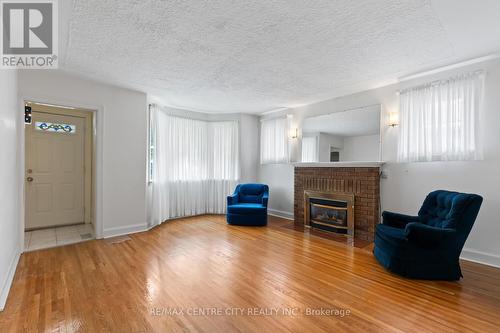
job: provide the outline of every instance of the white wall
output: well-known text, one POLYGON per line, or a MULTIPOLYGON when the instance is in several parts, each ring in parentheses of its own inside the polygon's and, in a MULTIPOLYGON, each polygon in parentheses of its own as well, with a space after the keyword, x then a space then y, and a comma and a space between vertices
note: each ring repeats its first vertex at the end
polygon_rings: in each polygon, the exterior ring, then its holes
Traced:
POLYGON ((378 161, 380 158, 379 154, 380 152, 380 134, 374 135, 359 136, 349 137, 345 137, 343 142, 344 144, 343 155, 341 161, 378 161))
MULTIPOLYGON (((300 128, 304 118, 316 115, 337 112, 366 105, 381 104, 383 109, 381 129, 382 143, 382 160, 388 162, 384 168, 388 178, 381 181, 382 210, 391 210, 415 215, 426 194, 435 189, 446 189, 481 194, 485 199, 477 220, 466 244, 463 254, 465 258, 500 266, 500 189, 500 177, 497 172, 500 168, 500 132, 498 128, 500 121, 500 60, 497 59, 416 79, 385 87, 329 100, 284 112, 293 113, 296 124, 300 128), (389 112, 398 112, 397 90, 422 83, 448 77, 457 73, 485 68, 486 72, 484 111, 482 133, 484 137, 484 160, 465 162, 439 162, 400 164, 396 163, 398 127, 393 128, 386 125, 389 112)), ((271 191, 270 210, 280 210, 293 215, 293 166, 283 165, 259 166, 259 180, 268 183, 271 191)), ((295 150, 293 154, 295 161, 298 154, 295 150)))
POLYGON ((25 70, 19 72, 19 97, 30 99, 34 101, 73 106, 97 108, 97 122, 98 140, 102 145, 102 151, 97 153, 102 159, 102 171, 101 180, 97 186, 102 188, 102 197, 98 199, 97 214, 102 214, 103 236, 108 236, 143 230, 146 226, 146 174, 147 130, 147 96, 143 93, 96 82, 75 76, 56 70, 25 70))
POLYGON ((240 146, 241 168, 241 174, 240 181, 243 183, 255 183, 258 179, 258 167, 260 159, 260 142, 259 138, 260 128, 260 122, 258 117, 253 115, 241 114, 240 117, 240 146))
POLYGON ((20 222, 19 215, 20 211, 19 200, 20 177, 19 170, 19 162, 20 152, 18 148, 20 120, 23 114, 21 108, 19 108, 17 96, 17 72, 13 70, 0 70, 0 153, 2 157, 0 164, 0 289, 0 310, 3 310, 13 278, 21 250, 20 222))
POLYGON ((294 169, 292 164, 265 164, 259 166, 259 182, 268 185, 270 190, 269 197, 268 210, 270 214, 274 214, 288 218, 293 218, 294 196, 293 188, 294 174, 294 169))

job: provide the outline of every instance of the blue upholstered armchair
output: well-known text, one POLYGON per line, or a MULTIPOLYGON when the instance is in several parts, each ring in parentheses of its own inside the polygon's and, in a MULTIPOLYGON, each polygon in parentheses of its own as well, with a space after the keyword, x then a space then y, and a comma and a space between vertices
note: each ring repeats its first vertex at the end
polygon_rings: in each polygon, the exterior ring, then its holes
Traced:
POLYGON ((417 216, 409 216, 385 211, 382 215, 384 221, 376 227, 374 254, 381 265, 393 272, 406 277, 419 279, 438 280, 459 280, 462 276, 459 261, 461 251, 477 216, 483 199, 478 195, 439 190, 430 193, 426 198, 417 216))
POLYGON ((269 193, 269 189, 267 185, 261 184, 239 184, 232 195, 227 197, 227 223, 234 225, 263 226, 267 224, 267 209, 269 193))

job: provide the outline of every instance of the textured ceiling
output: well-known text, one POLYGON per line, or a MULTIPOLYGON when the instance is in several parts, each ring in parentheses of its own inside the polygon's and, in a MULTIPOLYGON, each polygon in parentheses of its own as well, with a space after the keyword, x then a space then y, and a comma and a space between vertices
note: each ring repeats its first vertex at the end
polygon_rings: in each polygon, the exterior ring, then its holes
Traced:
MULTIPOLYGON (((159 97, 165 104, 176 107, 207 112, 241 112, 258 113, 279 108, 297 106, 374 87, 402 75, 483 52, 491 45, 489 38, 499 39, 498 34, 488 37, 475 49, 461 49, 461 44, 457 46, 453 33, 462 25, 456 24, 457 16, 442 16, 444 3, 454 4, 451 0, 432 1, 368 0, 315 0, 275 1, 221 0, 199 1, 185 0, 165 1, 76 0, 62 2, 62 69, 123 86, 140 90, 159 97), (443 21, 455 23, 451 32, 443 21)), ((481 0, 469 2, 478 4, 484 1, 498 7, 494 2, 481 0)))
POLYGON ((381 106, 379 105, 349 110, 341 112, 335 112, 330 114, 307 118, 303 124, 303 133, 326 133, 342 137, 361 136, 379 134, 380 130, 380 116, 381 106))

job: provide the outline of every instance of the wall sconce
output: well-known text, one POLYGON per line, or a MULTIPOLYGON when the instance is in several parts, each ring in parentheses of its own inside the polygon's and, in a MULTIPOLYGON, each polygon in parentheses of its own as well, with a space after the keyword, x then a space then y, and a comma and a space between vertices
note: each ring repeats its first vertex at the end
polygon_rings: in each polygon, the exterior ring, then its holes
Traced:
POLYGON ((399 114, 396 112, 393 112, 389 113, 389 124, 387 124, 391 127, 394 127, 398 125, 399 125, 399 114))
POLYGON ((298 137, 298 128, 294 127, 296 128, 292 128, 290 131, 290 138, 293 139, 297 139, 298 137))

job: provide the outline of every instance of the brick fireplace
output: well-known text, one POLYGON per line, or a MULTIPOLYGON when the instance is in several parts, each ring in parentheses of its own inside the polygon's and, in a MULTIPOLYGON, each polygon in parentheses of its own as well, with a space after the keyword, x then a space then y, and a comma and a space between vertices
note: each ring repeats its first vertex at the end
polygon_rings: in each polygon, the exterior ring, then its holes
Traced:
POLYGON ((340 167, 329 164, 322 166, 308 165, 308 163, 300 163, 295 166, 294 181, 294 219, 296 226, 303 226, 308 225, 306 201, 312 192, 314 194, 320 193, 325 194, 331 197, 338 195, 342 197, 354 196, 354 237, 365 240, 373 241, 375 226, 379 221, 380 191, 380 170, 379 165, 371 165, 365 166, 361 163, 344 166, 348 163, 344 163, 340 167))

